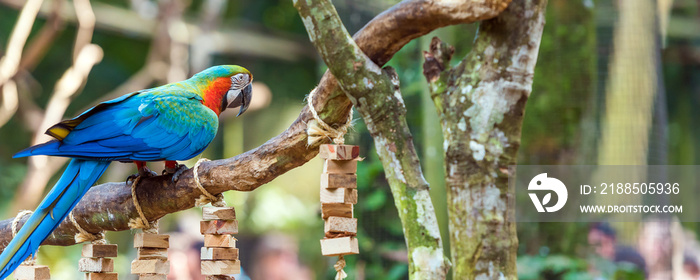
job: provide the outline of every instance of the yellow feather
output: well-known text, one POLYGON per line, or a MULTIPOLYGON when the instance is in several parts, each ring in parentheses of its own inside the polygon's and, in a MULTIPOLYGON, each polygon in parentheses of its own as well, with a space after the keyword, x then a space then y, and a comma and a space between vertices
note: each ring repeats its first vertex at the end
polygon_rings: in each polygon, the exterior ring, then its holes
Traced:
POLYGON ((63 140, 70 132, 71 131, 63 127, 54 127, 49 129, 48 129, 46 133, 50 135, 59 140, 63 140))

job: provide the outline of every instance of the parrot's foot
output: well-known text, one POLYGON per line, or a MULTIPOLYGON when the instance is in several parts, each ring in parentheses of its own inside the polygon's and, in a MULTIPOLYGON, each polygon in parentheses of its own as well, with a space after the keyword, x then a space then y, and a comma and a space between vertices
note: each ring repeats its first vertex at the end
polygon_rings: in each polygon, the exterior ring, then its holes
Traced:
POLYGON ((143 166, 145 167, 139 169, 138 172, 138 176, 147 178, 152 177, 158 176, 158 174, 156 172, 152 171, 147 167, 143 166))
POLYGON ((138 178, 148 178, 158 176, 157 172, 151 171, 148 167, 144 166, 140 166, 142 167, 138 168, 138 173, 130 175, 127 177, 126 182, 128 184, 132 184, 132 182, 138 178))
POLYGON ((170 174, 174 174, 175 173, 179 170, 184 167, 186 168, 186 166, 177 163, 177 161, 165 161, 165 168, 162 173, 162 175, 170 174))
POLYGON ((172 174, 172 182, 177 182, 178 180, 180 175, 185 171, 189 170, 189 169, 186 165, 182 164, 178 164, 176 168, 173 170, 166 167, 167 168, 163 171, 165 175, 166 174, 172 174))
POLYGON ((133 175, 129 175, 126 179, 125 183, 128 185, 132 185, 133 183, 139 176, 138 174, 131 174, 133 175))

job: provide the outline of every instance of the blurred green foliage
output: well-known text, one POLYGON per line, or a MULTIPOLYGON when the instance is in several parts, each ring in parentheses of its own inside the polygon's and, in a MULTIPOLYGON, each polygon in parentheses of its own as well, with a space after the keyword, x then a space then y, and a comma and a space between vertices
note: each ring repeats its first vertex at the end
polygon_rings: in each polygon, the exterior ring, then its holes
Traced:
POLYGON ((575 158, 588 156, 578 152, 581 148, 585 134, 595 133, 582 125, 587 110, 596 109, 591 107, 596 88, 595 70, 596 48, 595 15, 593 7, 586 7, 583 1, 550 1, 547 8, 546 25, 543 34, 534 78, 532 94, 527 102, 526 113, 523 123, 522 144, 519 154, 519 162, 530 164, 567 164, 582 163, 595 164, 588 158, 575 158))
POLYGON ((587 273, 587 262, 584 260, 572 258, 564 255, 551 255, 549 256, 524 256, 518 258, 518 278, 524 280, 549 279, 583 279, 595 279, 587 273))
POLYGON ((522 280, 536 280, 540 279, 547 280, 587 280, 600 279, 623 280, 640 280, 645 279, 645 273, 628 263, 614 263, 600 258, 589 260, 563 255, 527 256, 518 257, 518 278, 522 280), (604 267, 605 268, 595 272, 589 272, 590 262, 596 263, 598 268, 604 267))

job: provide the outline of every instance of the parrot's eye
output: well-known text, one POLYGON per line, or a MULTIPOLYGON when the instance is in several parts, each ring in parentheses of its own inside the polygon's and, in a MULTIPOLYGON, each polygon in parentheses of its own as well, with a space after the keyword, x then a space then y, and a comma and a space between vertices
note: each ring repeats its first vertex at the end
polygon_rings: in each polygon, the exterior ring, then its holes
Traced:
POLYGON ((250 75, 244 73, 240 73, 231 77, 232 84, 231 85, 231 89, 238 90, 242 89, 243 88, 248 85, 251 81, 251 79, 250 75))

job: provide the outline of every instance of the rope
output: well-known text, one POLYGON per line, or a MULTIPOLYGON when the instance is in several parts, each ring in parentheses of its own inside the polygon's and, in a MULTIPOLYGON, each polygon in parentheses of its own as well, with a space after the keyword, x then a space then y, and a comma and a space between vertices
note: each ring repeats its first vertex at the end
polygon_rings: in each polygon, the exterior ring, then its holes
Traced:
POLYGON ((200 158, 196 163, 193 168, 193 173, 195 184, 202 193, 199 198, 195 199, 195 206, 198 207, 211 203, 212 206, 221 207, 227 206, 224 200, 223 194, 214 195, 207 191, 202 185, 199 178, 198 171, 200 164, 205 161, 209 161, 209 159, 204 158, 200 158))
MULTIPOLYGON (((325 138, 332 140, 335 144, 344 145, 344 136, 352 125, 352 118, 353 112, 351 107, 349 115, 345 124, 336 129, 324 122, 319 116, 313 105, 313 97, 318 88, 314 88, 307 98, 308 106, 315 120, 308 121, 307 126, 307 130, 308 140, 307 145, 310 146, 320 141, 325 138)), ((336 274, 335 280, 343 280, 349 276, 343 270, 346 265, 343 255, 340 255, 334 267, 336 274)))
POLYGON ((128 225, 131 229, 140 228, 146 233, 157 234, 158 232, 158 221, 150 222, 147 219, 141 208, 137 198, 136 191, 136 186, 140 180, 141 176, 137 176, 132 183, 131 188, 131 193, 133 202, 136 209, 139 215, 136 219, 129 219, 128 225))
POLYGON ((325 138, 327 138, 340 145, 344 144, 344 136, 352 125, 352 108, 345 124, 336 129, 327 124, 320 118, 313 105, 313 97, 318 88, 314 88, 307 98, 308 106, 314 118, 314 120, 307 122, 307 130, 308 140, 307 145, 310 146, 320 141, 325 138))
POLYGON ((158 234, 159 232, 159 220, 155 220, 155 221, 149 223, 149 227, 145 228, 142 229, 143 233, 152 234, 158 234))
POLYGON ((34 255, 37 253, 33 253, 35 254, 32 254, 25 260, 21 263, 21 265, 28 266, 35 266, 36 264, 36 260, 34 255))
MULTIPOLYGON (((325 138, 332 140, 336 144, 340 145, 344 144, 344 136, 352 125, 352 117, 353 113, 351 108, 348 118, 345 124, 336 129, 324 122, 319 116, 313 105, 313 97, 318 88, 314 88, 307 98, 308 106, 315 120, 308 121, 307 126, 307 130, 308 140, 307 145, 310 146, 320 141, 325 138)), ((340 255, 338 260, 334 266, 337 273, 336 274, 335 280, 343 280, 348 276, 343 269, 346 265, 343 255, 340 255)))
POLYGON ((17 229, 19 221, 25 216, 33 213, 32 211, 28 210, 21 210, 16 216, 12 222, 11 226, 12 236, 14 238, 16 236, 18 228, 17 229))
POLYGON ((104 233, 102 232, 95 234, 90 233, 81 227, 76 220, 72 211, 71 211, 69 215, 69 219, 73 226, 80 232, 75 234, 74 238, 76 243, 82 243, 87 241, 91 241, 93 245, 94 244, 107 244, 104 233))
POLYGON ((337 273, 335 279, 336 280, 342 280, 348 277, 348 276, 343 270, 343 269, 346 265, 346 263, 343 255, 340 255, 338 259, 338 260, 334 266, 334 270, 335 269, 337 273))
MULTIPOLYGON (((21 210, 16 216, 13 220, 11 224, 11 231, 13 239, 16 235, 18 230, 18 226, 19 222, 24 216, 32 214, 33 212, 29 210, 21 210)), ((37 263, 34 257, 35 253, 29 256, 26 260, 22 262, 22 265, 29 266, 33 266, 37 263)))

